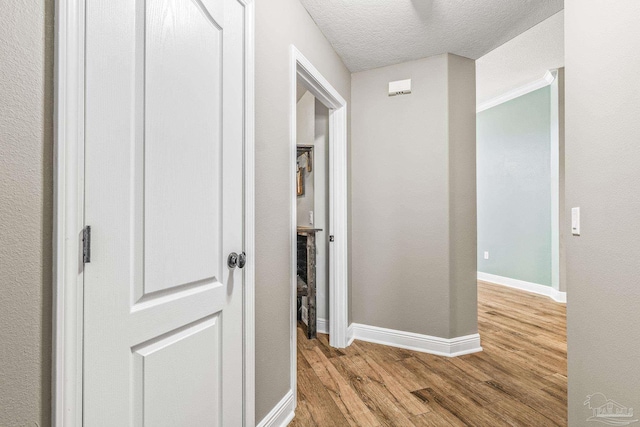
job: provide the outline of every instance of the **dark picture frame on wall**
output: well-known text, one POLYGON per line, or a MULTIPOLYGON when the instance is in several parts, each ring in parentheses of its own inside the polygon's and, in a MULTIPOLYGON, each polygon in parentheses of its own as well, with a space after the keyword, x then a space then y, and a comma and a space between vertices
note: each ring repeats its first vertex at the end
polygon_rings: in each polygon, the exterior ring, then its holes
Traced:
POLYGON ((296 179, 296 192, 297 196, 303 196, 305 193, 305 169, 308 173, 313 171, 313 146, 309 145, 297 145, 297 156, 296 179))

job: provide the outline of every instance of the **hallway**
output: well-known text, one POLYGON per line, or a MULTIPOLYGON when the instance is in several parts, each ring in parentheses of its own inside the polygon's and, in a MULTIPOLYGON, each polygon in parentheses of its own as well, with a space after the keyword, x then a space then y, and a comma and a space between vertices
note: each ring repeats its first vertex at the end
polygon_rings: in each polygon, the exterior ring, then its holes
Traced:
POLYGON ((567 421, 566 306, 548 298, 505 287, 479 282, 479 328, 484 352, 453 358, 447 358, 359 341, 355 341, 349 348, 340 350, 329 347, 328 336, 319 334, 317 340, 308 341, 298 327, 298 402, 292 426, 507 426, 566 426, 567 421))

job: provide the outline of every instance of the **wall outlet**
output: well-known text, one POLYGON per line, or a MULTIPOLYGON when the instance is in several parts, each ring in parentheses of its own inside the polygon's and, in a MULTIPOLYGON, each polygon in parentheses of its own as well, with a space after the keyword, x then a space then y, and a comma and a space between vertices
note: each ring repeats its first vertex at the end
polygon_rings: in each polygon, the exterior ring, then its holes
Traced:
POLYGON ((309 224, 312 225, 314 224, 314 215, 313 211, 309 211, 309 224))
POLYGON ((301 318, 305 325, 308 325, 308 308, 303 305, 301 308, 301 318))
POLYGON ((487 260, 489 259, 489 253, 488 251, 484 251, 484 259, 487 260))

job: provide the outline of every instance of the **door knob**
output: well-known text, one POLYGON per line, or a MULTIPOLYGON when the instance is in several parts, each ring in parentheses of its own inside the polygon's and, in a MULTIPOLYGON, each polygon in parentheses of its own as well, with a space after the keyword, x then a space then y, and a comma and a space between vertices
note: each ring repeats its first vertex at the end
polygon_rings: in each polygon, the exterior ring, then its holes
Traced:
POLYGON ((235 252, 231 252, 233 253, 230 253, 227 260, 227 264, 229 268, 234 269, 238 264, 238 254, 235 252))
POLYGON ((244 251, 240 253, 238 257, 238 267, 242 269, 246 264, 247 256, 246 258, 246 254, 244 251))
POLYGON ((246 253, 243 251, 240 255, 235 252, 230 253, 227 260, 227 264, 229 268, 233 269, 237 267, 242 268, 245 266, 246 262, 246 253))

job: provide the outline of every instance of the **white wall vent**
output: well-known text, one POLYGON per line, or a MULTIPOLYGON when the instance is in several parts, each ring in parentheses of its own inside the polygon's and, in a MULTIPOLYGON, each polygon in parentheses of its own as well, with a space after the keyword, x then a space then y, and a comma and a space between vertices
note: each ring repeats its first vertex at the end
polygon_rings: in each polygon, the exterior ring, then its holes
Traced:
POLYGON ((391 82, 389 82, 389 96, 403 95, 411 93, 411 79, 405 79, 407 80, 402 80, 391 82))

